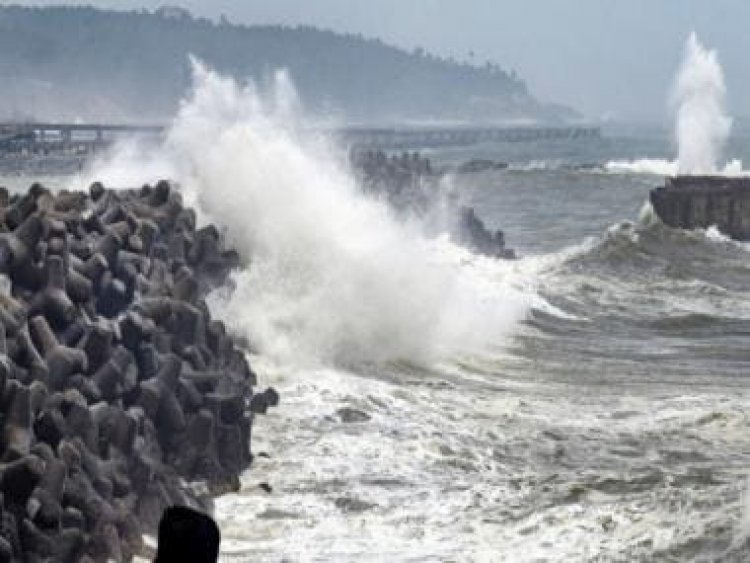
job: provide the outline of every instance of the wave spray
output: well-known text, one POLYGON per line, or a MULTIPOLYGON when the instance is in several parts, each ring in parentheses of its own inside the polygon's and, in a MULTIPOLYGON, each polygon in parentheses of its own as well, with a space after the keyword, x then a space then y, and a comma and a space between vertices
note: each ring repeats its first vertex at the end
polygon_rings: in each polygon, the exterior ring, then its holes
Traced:
POLYGON ((684 57, 675 81, 672 101, 676 110, 675 134, 678 145, 678 174, 717 174, 719 159, 729 136, 732 123, 725 110, 725 99, 726 91, 723 73, 715 51, 706 49, 693 31, 686 42, 684 57))
POLYGON ((285 72, 277 74, 268 94, 251 84, 243 86, 194 62, 194 85, 169 129, 165 145, 145 159, 129 146, 95 167, 90 176, 138 184, 154 180, 153 173, 165 173, 179 182, 188 202, 202 212, 205 218, 225 227, 229 241, 247 261, 247 267, 235 274, 233 291, 216 294, 210 306, 237 332, 247 337, 259 353, 282 362, 351 363, 402 360, 424 363, 489 344, 499 344, 512 326, 525 315, 533 295, 518 281, 520 264, 479 258, 449 243, 446 237, 426 237, 419 225, 397 219, 386 204, 363 193, 335 150, 320 136, 311 135, 300 119, 293 87, 285 72), (122 173, 145 170, 145 179, 122 173))

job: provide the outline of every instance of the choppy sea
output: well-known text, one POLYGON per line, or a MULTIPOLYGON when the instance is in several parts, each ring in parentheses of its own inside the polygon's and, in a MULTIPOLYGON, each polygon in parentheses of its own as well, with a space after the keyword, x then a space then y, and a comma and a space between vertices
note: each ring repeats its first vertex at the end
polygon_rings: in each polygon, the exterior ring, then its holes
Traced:
MULTIPOLYGON (((346 170, 275 130, 272 122, 252 120, 241 127, 202 128, 202 146, 190 144, 195 112, 180 117, 171 138, 186 166, 188 198, 221 225, 250 262, 236 277, 234 292, 218 294, 211 306, 253 346, 251 359, 262 385, 273 385, 282 393, 281 406, 254 422, 254 465, 243 477, 243 490, 216 500, 225 561, 743 561, 750 556, 750 246, 729 240, 716 230, 681 232, 660 225, 647 206, 648 192, 669 171, 674 150, 665 131, 637 128, 604 130, 602 139, 491 145, 427 152, 436 164, 448 165, 480 157, 509 163, 508 169, 455 176, 450 187, 492 228, 502 228, 521 258, 509 262, 476 256, 441 237, 423 237, 417 224, 401 224, 379 203, 358 192, 346 170)), ((750 162, 750 137, 735 136, 726 154, 750 162)), ((2 182, 14 188, 27 184, 30 174, 7 174, 2 182)), ((83 185, 81 176, 54 176, 48 182, 83 185)), ((96 170, 106 178, 117 178, 111 161, 96 170)), ((196 109, 211 116, 211 103, 198 99, 196 109)))

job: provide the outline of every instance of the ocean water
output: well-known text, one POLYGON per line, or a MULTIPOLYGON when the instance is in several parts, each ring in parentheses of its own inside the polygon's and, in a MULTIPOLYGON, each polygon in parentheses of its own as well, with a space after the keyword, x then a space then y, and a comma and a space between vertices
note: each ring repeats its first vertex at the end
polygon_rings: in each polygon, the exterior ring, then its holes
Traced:
MULTIPOLYGON (((437 165, 486 157, 510 163, 509 169, 451 178, 450 193, 473 206, 489 226, 505 229, 507 243, 522 256, 513 262, 474 256, 442 236, 424 235, 418 222, 395 217, 383 203, 362 194, 343 164, 342 150, 320 139, 303 139, 284 126, 290 119, 287 104, 259 108, 257 97, 204 70, 197 89, 175 121, 165 147, 144 155, 131 147, 98 162, 80 175, 48 178, 53 185, 83 187, 95 175, 111 185, 134 184, 164 175, 176 178, 204 219, 218 222, 249 262, 235 277, 233 292, 218 292, 212 299, 213 311, 252 344, 251 360, 262 385, 274 385, 283 396, 280 406, 254 422, 252 468, 243 475, 241 492, 216 499, 216 515, 223 533, 222 561, 743 561, 750 555, 750 419, 747 412, 750 398, 750 246, 730 241, 716 231, 679 232, 660 225, 647 206, 648 189, 658 184, 674 152, 666 132, 636 128, 606 131, 600 140, 488 145, 429 153, 437 165)), ((733 159, 750 156, 750 142, 739 132, 726 151, 733 159)), ((2 183, 20 188, 29 177, 7 174, 2 183)), ((287 100, 282 76, 274 100, 287 100)))
MULTIPOLYGON (((452 188, 492 226, 504 228, 508 243, 521 253, 519 261, 501 262, 474 256, 446 245, 436 251, 456 262, 482 287, 496 283, 528 297, 523 318, 514 318, 511 328, 470 351, 454 351, 431 362, 399 360, 309 366, 255 357, 262 379, 280 388, 283 405, 255 425, 254 451, 261 454, 243 480, 243 492, 217 500, 227 561, 741 561, 750 556, 748 519, 750 315, 750 246, 730 241, 714 230, 681 233, 664 227, 652 215, 646 201, 673 149, 666 133, 636 130, 607 132, 602 140, 567 143, 490 145, 431 153, 437 163, 453 163, 480 157, 510 162, 510 169, 455 178, 452 188), (340 409, 356 409, 361 417, 349 423, 340 409), (256 487, 262 481, 275 487, 270 496, 256 487), (658 162, 650 167, 634 161, 648 157, 658 162)), ((730 146, 732 157, 746 155, 750 145, 739 135, 730 146)), ((490 301, 483 315, 503 316, 490 301)))

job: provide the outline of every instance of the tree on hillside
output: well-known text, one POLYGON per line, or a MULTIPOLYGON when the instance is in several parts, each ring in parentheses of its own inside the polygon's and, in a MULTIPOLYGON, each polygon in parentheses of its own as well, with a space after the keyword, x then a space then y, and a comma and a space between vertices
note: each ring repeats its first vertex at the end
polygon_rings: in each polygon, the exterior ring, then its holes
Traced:
POLYGON ((182 8, 164 7, 152 13, 103 11, 88 7, 38 7, 0 6, 0 72, 5 87, 0 102, 0 113, 7 115, 20 112, 45 117, 66 117, 156 120, 172 115, 189 82, 188 54, 193 54, 216 69, 242 79, 262 81, 280 67, 288 69, 308 110, 317 113, 333 111, 348 119, 372 121, 403 118, 472 119, 555 118, 564 112, 536 102, 521 79, 492 63, 481 67, 435 57, 418 48, 411 53, 362 36, 339 34, 310 27, 260 26, 232 25, 224 18, 217 22, 193 17, 182 8))

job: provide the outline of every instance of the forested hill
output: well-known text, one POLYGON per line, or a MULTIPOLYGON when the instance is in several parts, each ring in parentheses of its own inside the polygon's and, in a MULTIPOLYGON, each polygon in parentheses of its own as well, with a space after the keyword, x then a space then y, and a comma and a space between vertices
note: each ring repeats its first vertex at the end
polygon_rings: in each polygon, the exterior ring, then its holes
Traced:
POLYGON ((491 63, 481 67, 440 59, 418 50, 412 53, 358 36, 338 34, 309 27, 241 26, 194 17, 179 8, 162 8, 154 12, 124 12, 104 11, 88 7, 55 7, 35 8, 0 6, 0 114, 3 118, 141 120, 161 120, 172 115, 191 78, 188 55, 192 53, 216 69, 239 78, 262 80, 278 68, 288 68, 306 109, 316 114, 333 114, 340 119, 371 122, 410 119, 429 119, 497 122, 527 118, 546 122, 569 118, 575 114, 562 107, 542 104, 535 100, 520 79, 491 63))

